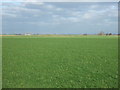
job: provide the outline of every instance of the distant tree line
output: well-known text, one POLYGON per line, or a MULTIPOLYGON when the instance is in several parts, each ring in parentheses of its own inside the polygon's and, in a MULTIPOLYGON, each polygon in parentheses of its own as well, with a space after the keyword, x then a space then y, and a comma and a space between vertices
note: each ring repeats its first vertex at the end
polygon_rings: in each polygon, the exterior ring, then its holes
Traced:
POLYGON ((99 35, 104 35, 109 36, 107 35, 112 35, 112 33, 105 33, 101 31, 101 32, 97 34, 99 35))
MULTIPOLYGON (((113 35, 120 35, 120 34, 115 34, 109 33, 105 33, 102 31, 97 34, 86 34, 88 33, 80 34, 78 35, 85 35, 83 36, 92 35, 104 35, 108 36, 113 35)), ((38 33, 34 34, 36 33, 23 33, 25 34, 21 33, 23 34, 19 33, 17 33, 13 35, 42 35, 38 33)), ((64 34, 67 35, 71 35, 69 34, 64 34)), ((8 34, 4 34, 2 35, 6 35, 8 34)), ((58 34, 54 34, 52 35, 56 35, 58 34)), ((50 35, 51 35, 51 34, 50 33, 50 35)), ((73 35, 74 35, 74 34, 73 33, 73 35)))
MULTIPOLYGON (((95 35, 104 35, 109 36, 114 34, 110 33, 105 33, 101 31, 102 32, 100 32, 97 34, 92 34, 95 35)), ((85 34, 87 33, 83 34, 85 36, 90 34, 85 34)))

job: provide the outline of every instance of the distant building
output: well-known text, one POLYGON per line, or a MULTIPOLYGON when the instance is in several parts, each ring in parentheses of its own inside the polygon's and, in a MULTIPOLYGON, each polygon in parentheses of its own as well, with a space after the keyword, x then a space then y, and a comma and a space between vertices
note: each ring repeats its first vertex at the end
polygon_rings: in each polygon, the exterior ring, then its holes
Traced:
POLYGON ((26 36, 32 35, 29 33, 25 33, 26 36))

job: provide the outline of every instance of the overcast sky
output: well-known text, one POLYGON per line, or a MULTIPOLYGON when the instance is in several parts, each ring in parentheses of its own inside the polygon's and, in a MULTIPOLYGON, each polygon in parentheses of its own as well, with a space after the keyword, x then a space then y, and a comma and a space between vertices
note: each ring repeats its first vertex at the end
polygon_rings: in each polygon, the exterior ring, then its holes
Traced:
POLYGON ((118 3, 116 2, 101 2, 97 3, 93 2, 49 2, 44 3, 42 2, 4 2, 0 8, 2 8, 2 16, 3 34, 5 33, 9 34, 22 33, 30 33, 49 34, 86 34, 84 33, 91 34, 95 34, 100 32, 101 31, 105 32, 106 33, 115 33, 115 35, 118 31, 118 24, 117 26, 118 20, 118 3))

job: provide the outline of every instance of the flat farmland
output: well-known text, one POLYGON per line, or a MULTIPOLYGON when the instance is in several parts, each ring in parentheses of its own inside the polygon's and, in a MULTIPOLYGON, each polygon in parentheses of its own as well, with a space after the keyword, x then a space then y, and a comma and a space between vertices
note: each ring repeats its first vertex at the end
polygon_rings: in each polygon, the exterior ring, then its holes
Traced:
POLYGON ((66 36, 59 37, 55 36, 55 37, 44 36, 46 37, 40 36, 3 36, 2 39, 2 66, 3 70, 2 74, 3 78, 3 88, 117 88, 118 86, 118 37, 116 36, 74 36, 64 37, 66 36))

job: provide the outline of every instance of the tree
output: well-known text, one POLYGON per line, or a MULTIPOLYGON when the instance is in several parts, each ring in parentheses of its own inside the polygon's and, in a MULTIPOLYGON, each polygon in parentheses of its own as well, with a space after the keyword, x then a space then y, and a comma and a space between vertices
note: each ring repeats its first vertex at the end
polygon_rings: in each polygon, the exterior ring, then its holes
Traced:
POLYGON ((112 35, 112 33, 109 33, 109 35, 112 35))
POLYGON ((106 33, 106 36, 110 34, 106 33))
POLYGON ((86 36, 88 34, 82 34, 86 36))
POLYGON ((105 34, 102 30, 99 34, 98 32, 98 35, 104 35, 105 34))

